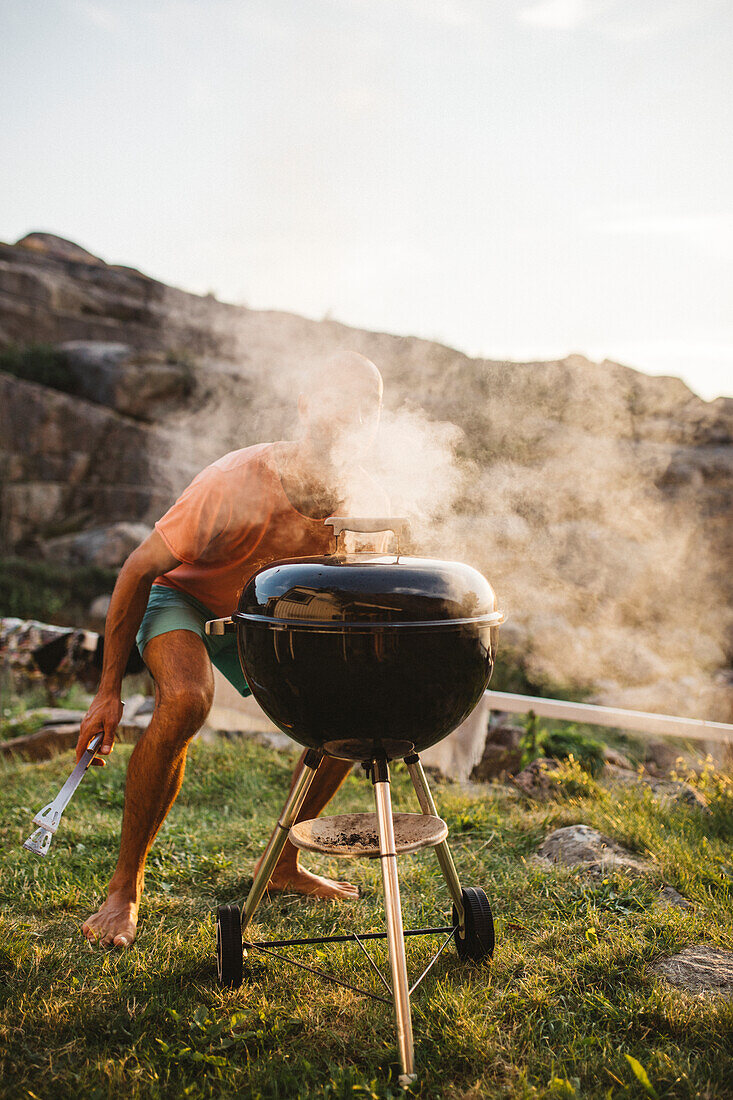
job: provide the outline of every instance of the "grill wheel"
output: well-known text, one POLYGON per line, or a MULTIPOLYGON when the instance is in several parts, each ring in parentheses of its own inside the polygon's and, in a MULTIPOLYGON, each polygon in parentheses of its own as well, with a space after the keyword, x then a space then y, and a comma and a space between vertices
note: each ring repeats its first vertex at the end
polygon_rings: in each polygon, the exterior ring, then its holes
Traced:
MULTIPOLYGON (((462 889, 462 897, 465 914, 465 936, 456 933, 455 940, 458 956, 463 961, 480 961, 492 956, 495 942, 493 918, 487 895, 483 889, 470 887, 462 889)), ((454 905, 453 910, 453 923, 458 924, 458 916, 454 905)))
POLYGON ((224 905, 217 908, 216 944, 217 950, 217 969, 219 984, 232 989, 238 988, 242 984, 243 966, 243 947, 240 908, 235 905, 224 905))

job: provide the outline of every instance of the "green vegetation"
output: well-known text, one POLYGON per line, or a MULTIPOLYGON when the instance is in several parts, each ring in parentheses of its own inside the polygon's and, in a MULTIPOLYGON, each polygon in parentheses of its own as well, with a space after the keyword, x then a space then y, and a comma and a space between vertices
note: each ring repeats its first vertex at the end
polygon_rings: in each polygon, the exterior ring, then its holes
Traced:
MULTIPOLYGON (((26 685, 20 691, 11 677, 5 676, 0 671, 0 741, 32 734, 42 727, 46 720, 37 710, 50 706, 73 711, 86 710, 91 700, 91 695, 79 684, 73 684, 66 690, 51 696, 44 681, 40 680, 32 684, 30 688, 26 685)), ((128 694, 133 694, 141 677, 129 677, 124 682, 124 686, 134 685, 133 691, 128 694)), ((151 680, 146 676, 148 685, 151 680)))
POLYGON ((0 351, 0 371, 11 374, 21 379, 39 384, 67 393, 76 394, 77 389, 73 375, 69 370, 66 358, 63 352, 51 345, 41 344, 33 344, 25 346, 12 345, 0 351))
POLYGON ((117 577, 116 571, 93 566, 70 566, 26 559, 8 557, 0 559, 0 616, 14 617, 64 625, 81 626, 87 618, 89 605, 99 595, 111 592, 117 577))
POLYGON ((2 715, 0 719, 0 742, 23 736, 31 735, 39 730, 44 724, 44 717, 32 713, 27 716, 17 717, 12 716, 12 708, 3 706, 2 715))
MULTIPOLYGON (((117 746, 111 766, 87 776, 66 813, 47 860, 21 850, 33 813, 53 795, 71 768, 71 753, 45 764, 4 764, 0 797, 0 1082, 3 1097, 374 1097, 398 1097, 393 1023, 390 1010, 268 957, 251 957, 247 979, 237 992, 217 989, 213 956, 213 915, 217 903, 241 900, 284 796, 294 759, 246 741, 193 745, 183 790, 151 853, 139 942, 125 954, 90 948, 81 940, 79 926, 101 895, 115 861, 128 746, 117 746)), ((605 790, 582 771, 585 793, 572 794, 573 767, 568 764, 566 788, 554 802, 530 805, 503 786, 463 789, 447 782, 435 790, 440 811, 450 824, 453 855, 465 884, 485 886, 498 920, 494 963, 462 965, 448 947, 413 1000, 419 1079, 412 1093, 424 1098, 587 1097, 730 1097, 733 1078, 733 1004, 684 995, 654 978, 649 965, 660 956, 700 942, 730 948, 733 874, 733 783, 708 769, 699 780, 713 811, 705 819, 685 808, 665 812, 643 788, 605 790), (549 830, 577 822, 591 824, 649 860, 653 871, 641 880, 618 873, 602 878, 536 865, 530 857, 549 830), (654 905, 661 883, 673 885, 694 903, 692 914, 654 905)), ((261 908, 255 934, 264 937, 382 928, 378 862, 343 863, 309 856, 306 864, 327 873, 352 876, 363 887, 359 902, 345 906, 276 895, 261 908)), ((443 921, 449 899, 430 851, 400 859, 406 924, 443 921)), ((358 985, 373 981, 364 959, 346 947, 294 956, 345 974, 358 985)), ((370 784, 354 775, 337 796, 332 812, 369 808, 370 784)), ((396 808, 415 809, 405 771, 394 769, 396 808)), ((409 941, 409 970, 419 974, 433 944, 409 941)), ((386 948, 377 945, 372 955, 386 969, 386 948)))
POLYGON ((576 723, 554 723, 554 728, 538 727, 538 719, 534 713, 530 713, 526 720, 526 732, 521 743, 523 752, 522 759, 523 766, 536 758, 548 757, 560 760, 574 759, 592 776, 599 775, 604 765, 603 742, 580 730, 576 723))

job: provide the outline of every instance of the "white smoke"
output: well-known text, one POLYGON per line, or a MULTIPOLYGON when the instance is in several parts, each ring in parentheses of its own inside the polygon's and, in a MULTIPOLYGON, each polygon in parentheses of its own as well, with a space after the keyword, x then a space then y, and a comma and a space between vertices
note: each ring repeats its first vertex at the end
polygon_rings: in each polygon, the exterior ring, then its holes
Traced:
POLYGON ((722 676, 732 619, 721 598, 719 553, 706 537, 694 498, 668 496, 656 485, 674 454, 672 419, 686 392, 655 378, 643 395, 652 408, 632 408, 630 378, 644 377, 611 364, 598 367, 573 357, 561 364, 491 364, 490 384, 480 370, 488 368, 438 345, 343 330, 282 315, 246 315, 239 335, 242 363, 211 363, 202 372, 202 406, 178 423, 178 440, 189 462, 193 448, 203 464, 230 449, 270 439, 292 438, 297 429, 296 401, 306 373, 319 358, 345 345, 370 357, 385 375, 385 409, 369 469, 389 495, 392 513, 410 519, 414 546, 420 554, 460 559, 479 568, 490 580, 509 619, 502 637, 523 652, 534 675, 589 690, 598 702, 725 721, 731 719, 731 693, 722 676), (632 416, 646 416, 647 438, 638 441, 628 427, 632 416))

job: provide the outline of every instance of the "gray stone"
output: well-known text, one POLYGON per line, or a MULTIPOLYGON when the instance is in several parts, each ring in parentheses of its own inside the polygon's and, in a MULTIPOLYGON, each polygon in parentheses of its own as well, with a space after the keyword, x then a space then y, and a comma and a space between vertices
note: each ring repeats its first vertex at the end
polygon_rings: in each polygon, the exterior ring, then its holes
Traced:
POLYGON ((657 901, 658 905, 664 908, 677 908, 682 910, 691 911, 693 908, 692 904, 677 891, 673 887, 665 886, 660 890, 657 901))
MULTIPOLYGON (((35 733, 14 738, 0 743, 0 757, 16 756, 35 761, 50 759, 62 752, 76 746, 80 731, 79 722, 47 725, 35 733)), ((116 739, 125 742, 137 742, 149 724, 150 716, 141 715, 128 720, 123 718, 116 730, 116 739)))
POLYGON ((638 874, 646 872, 649 868, 646 862, 635 857, 620 845, 587 825, 578 824, 561 828, 548 835, 539 848, 537 854, 540 858, 550 862, 595 871, 623 870, 638 874))
POLYGON ((28 710, 21 715, 10 720, 7 724, 11 730, 21 726, 27 722, 39 719, 43 722, 43 726, 79 722, 84 718, 85 711, 67 710, 66 708, 42 707, 28 710))
POLYGON ((107 526, 94 528, 74 534, 48 539, 44 545, 44 554, 47 558, 72 564, 86 564, 113 569, 121 566, 129 555, 151 532, 152 528, 145 524, 121 522, 107 526))
POLYGON ((647 741, 645 748, 645 767, 652 775, 663 776, 668 776, 670 772, 674 770, 677 762, 681 758, 680 749, 666 741, 659 739, 647 741))
POLYGON ((704 795, 689 784, 682 781, 648 779, 642 778, 642 782, 650 786, 655 799, 661 806, 672 809, 678 808, 695 810, 710 816, 712 812, 704 795))
POLYGON ((606 765, 611 765, 615 768, 633 772, 636 768, 629 758, 621 752, 608 746, 604 745, 603 750, 603 754, 606 765))
POLYGON ((707 815, 711 815, 712 813, 706 798, 700 791, 686 783, 678 781, 675 785, 676 789, 672 796, 672 801, 679 806, 697 810, 707 815))
POLYGON ((551 758, 540 758, 534 760, 512 780, 513 785, 527 797, 537 801, 545 801, 553 796, 556 791, 556 784, 552 774, 559 769, 558 761, 551 758))
POLYGON ((512 750, 517 749, 525 734, 524 727, 510 724, 491 725, 488 734, 488 742, 502 748, 512 750))
POLYGON ((89 608, 89 614, 92 619, 105 620, 111 600, 111 594, 104 594, 97 597, 91 604, 89 608))
POLYGON ((137 693, 125 699, 123 716, 126 721, 130 721, 135 718, 143 714, 146 706, 147 697, 141 693, 137 693))
POLYGON ((693 994, 714 997, 733 998, 733 952, 709 945, 688 946, 679 954, 661 959, 651 966, 653 971, 672 985, 693 994))
POLYGON ((79 723, 68 723, 47 726, 32 734, 16 737, 0 743, 0 756, 7 757, 17 756, 26 759, 37 761, 50 759, 59 753, 75 746, 79 736, 79 723))
POLYGON ((650 788, 655 801, 662 807, 668 810, 681 809, 692 809, 709 816, 712 812, 704 795, 685 781, 658 778, 642 773, 631 772, 608 762, 604 767, 603 780, 629 788, 650 788))
POLYGON ((602 779, 610 782, 614 784, 619 784, 625 786, 633 786, 641 782, 640 778, 637 773, 616 765, 610 762, 606 762, 602 772, 602 779))

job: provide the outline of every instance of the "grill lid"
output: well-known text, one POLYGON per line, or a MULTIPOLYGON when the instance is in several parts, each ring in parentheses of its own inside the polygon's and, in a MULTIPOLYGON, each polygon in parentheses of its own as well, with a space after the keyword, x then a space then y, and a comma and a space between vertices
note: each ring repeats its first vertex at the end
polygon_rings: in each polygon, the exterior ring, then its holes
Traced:
MULTIPOLYGON (((393 626, 419 624, 443 625, 482 621, 495 625, 503 620, 491 585, 476 569, 461 563, 414 557, 396 555, 343 553, 337 537, 336 553, 328 555, 280 560, 264 567, 251 577, 241 594, 235 620, 264 620, 282 624, 331 626, 347 623, 368 628, 379 624, 393 626)), ((377 519, 362 520, 334 518, 325 522, 332 524, 338 536, 343 530, 376 531, 395 526, 404 531, 404 521, 377 519)))

